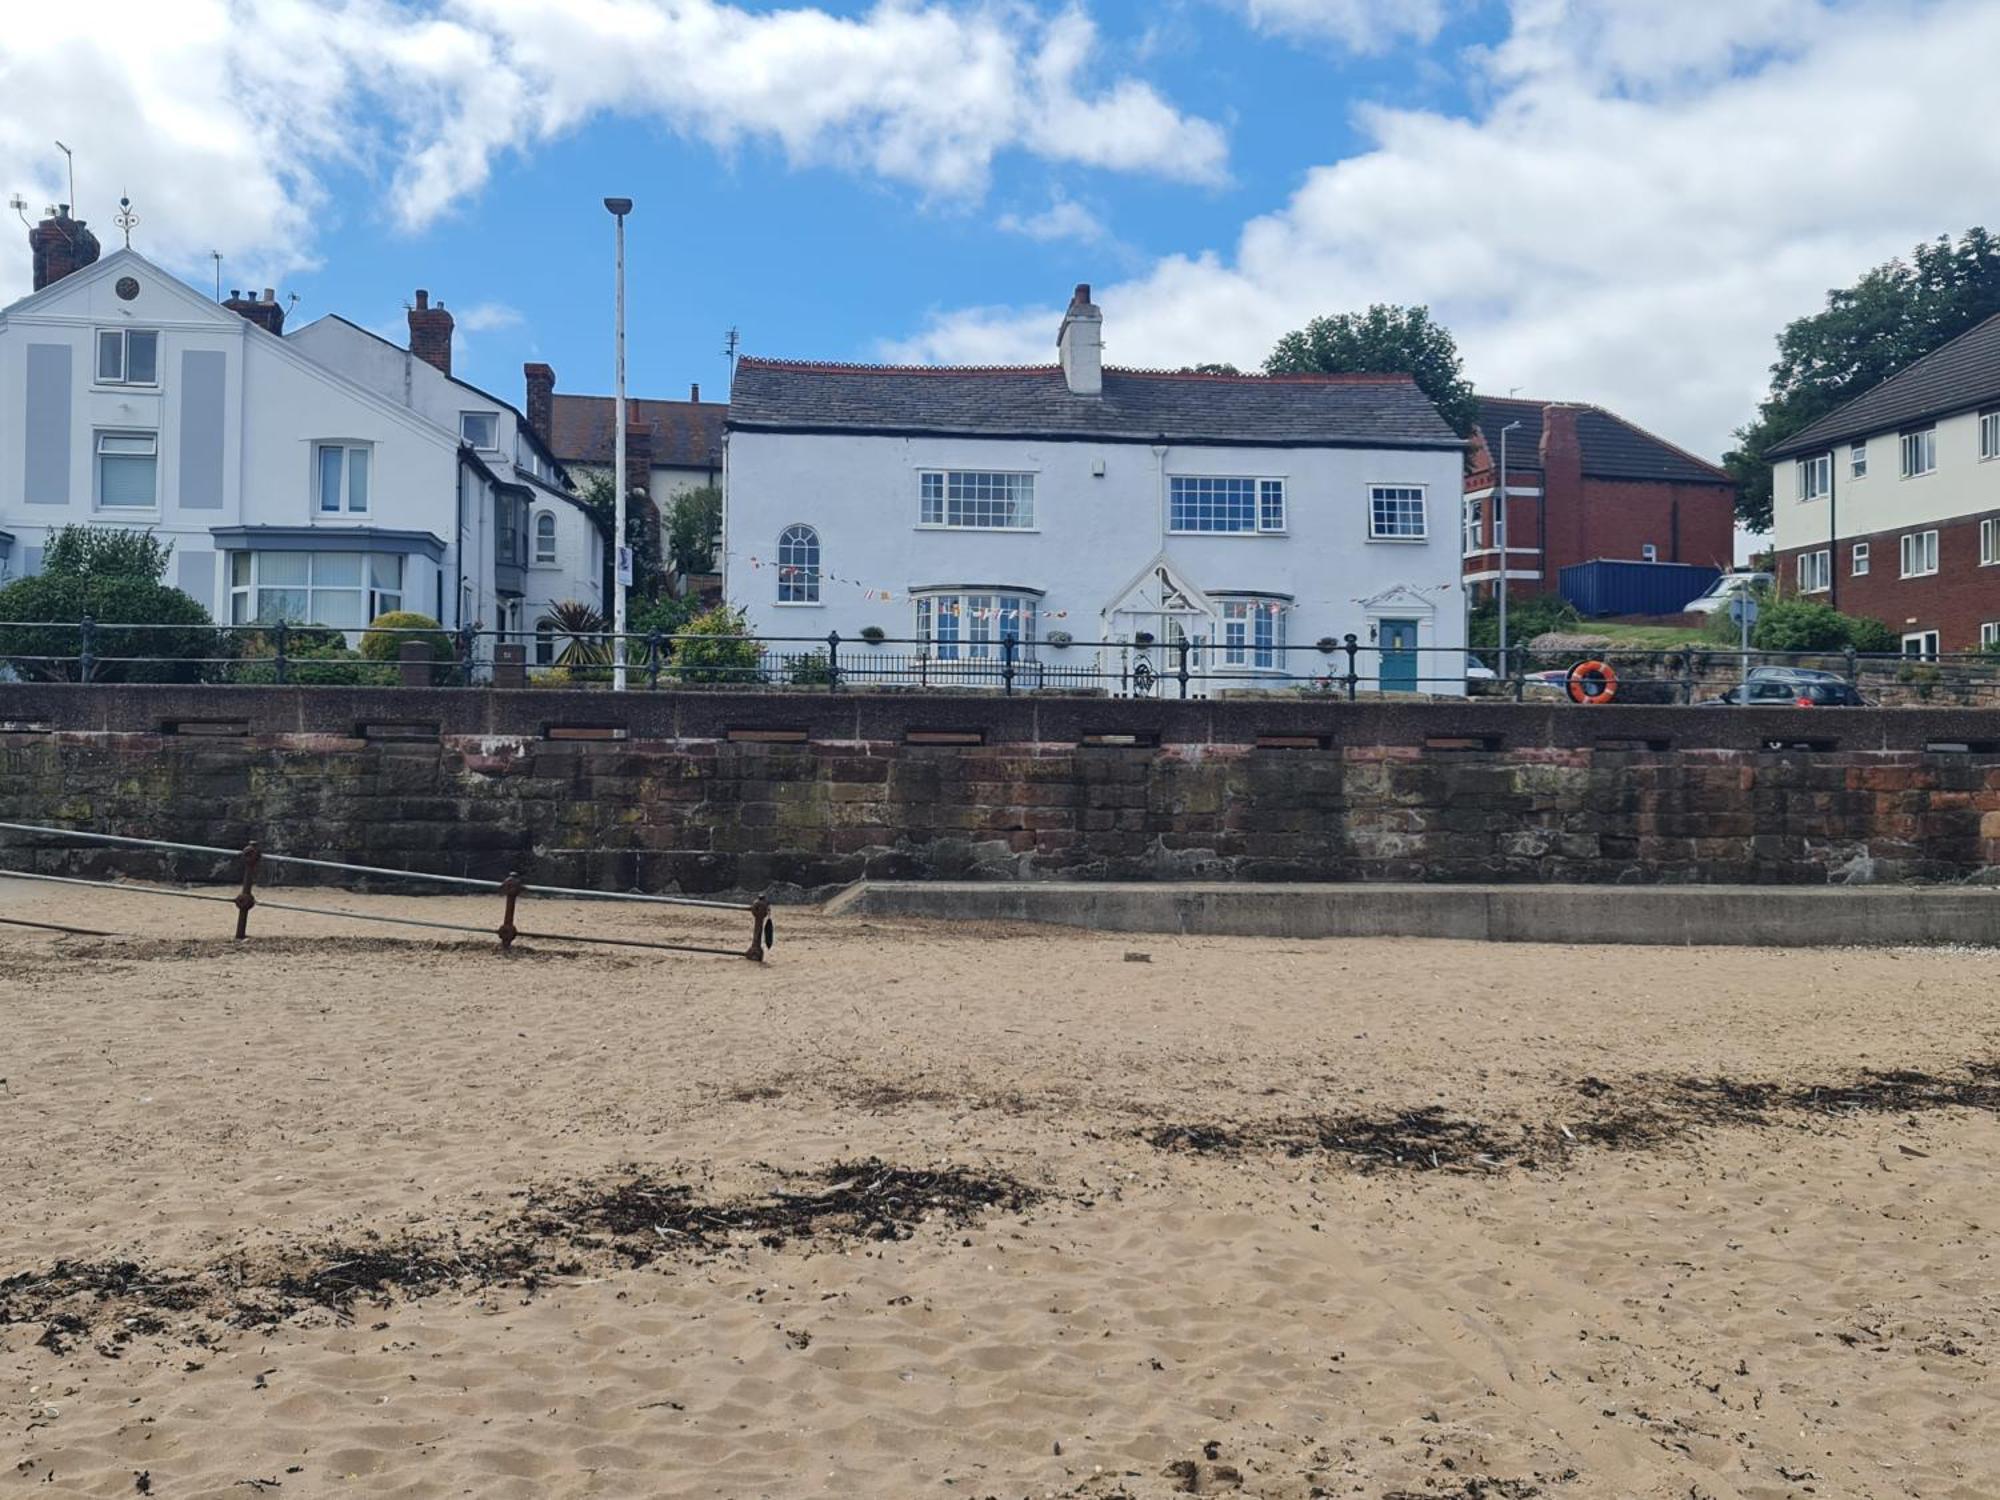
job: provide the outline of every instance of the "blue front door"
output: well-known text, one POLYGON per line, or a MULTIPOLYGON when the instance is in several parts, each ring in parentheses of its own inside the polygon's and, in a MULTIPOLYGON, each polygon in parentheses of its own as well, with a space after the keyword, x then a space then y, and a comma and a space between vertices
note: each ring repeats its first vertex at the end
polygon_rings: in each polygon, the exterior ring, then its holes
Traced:
POLYGON ((1416 692, 1418 685, 1418 670, 1416 650, 1418 641, 1418 623, 1413 619, 1384 619, 1379 622, 1378 632, 1380 689, 1384 692, 1416 692))

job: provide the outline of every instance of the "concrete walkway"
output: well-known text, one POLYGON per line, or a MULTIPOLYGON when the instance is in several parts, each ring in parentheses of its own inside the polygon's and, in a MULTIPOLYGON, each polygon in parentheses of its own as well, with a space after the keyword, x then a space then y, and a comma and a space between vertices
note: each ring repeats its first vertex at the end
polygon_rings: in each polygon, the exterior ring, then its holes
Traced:
POLYGON ((970 921, 1010 920, 1054 923, 1107 931, 1309 938, 1402 936, 1547 943, 1789 946, 1962 944, 2000 947, 2000 887, 1551 886, 1497 885, 863 882, 851 886, 825 905, 825 912, 970 921))

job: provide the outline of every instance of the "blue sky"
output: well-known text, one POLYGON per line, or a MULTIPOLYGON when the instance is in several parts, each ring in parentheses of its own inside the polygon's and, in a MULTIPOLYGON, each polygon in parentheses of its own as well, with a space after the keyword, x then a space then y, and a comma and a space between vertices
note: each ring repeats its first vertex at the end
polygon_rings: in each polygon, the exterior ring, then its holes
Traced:
MULTIPOLYGON (((142 219, 134 245, 207 288, 210 248, 225 252, 224 285, 277 285, 305 320, 330 311, 399 335, 404 302, 422 285, 460 316, 460 373, 518 402, 522 360, 546 359, 566 391, 609 389, 610 229, 601 196, 629 194, 632 389, 661 396, 724 391, 723 330, 736 324, 748 352, 839 359, 1047 360, 1057 311, 1076 280, 1096 287, 1116 363, 1256 362, 1288 327, 1375 301, 1426 302, 1454 331, 1482 387, 1607 405, 1698 451, 1717 455, 1762 388, 1776 329, 1866 268, 1922 238, 1993 220, 2000 142, 1978 114, 2000 46, 2000 5, 1982 0, 1381 0, 889 0, 875 5, 689 0, 112 0, 91 7, 37 8, 0 38, 0 184, 39 205, 64 194, 57 137, 77 150, 80 209, 106 237, 118 190, 130 190, 142 219)), ((24 235, 0 238, 0 303, 27 289, 24 235)))

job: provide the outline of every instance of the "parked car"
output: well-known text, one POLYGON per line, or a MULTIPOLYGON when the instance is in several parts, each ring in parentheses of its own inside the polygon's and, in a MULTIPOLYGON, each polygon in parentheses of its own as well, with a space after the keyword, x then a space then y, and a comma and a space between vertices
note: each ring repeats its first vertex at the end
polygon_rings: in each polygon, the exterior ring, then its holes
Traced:
POLYGON ((1734 598, 1772 588, 1775 582, 1774 576, 1767 572, 1732 572, 1723 574, 1703 593, 1683 606, 1686 613, 1709 614, 1726 609, 1734 598))
POLYGON ((1735 686, 1719 696, 1699 701, 1696 706, 1804 707, 1867 707, 1867 702, 1853 685, 1837 674, 1818 670, 1786 667, 1759 667, 1750 672, 1746 683, 1735 686))

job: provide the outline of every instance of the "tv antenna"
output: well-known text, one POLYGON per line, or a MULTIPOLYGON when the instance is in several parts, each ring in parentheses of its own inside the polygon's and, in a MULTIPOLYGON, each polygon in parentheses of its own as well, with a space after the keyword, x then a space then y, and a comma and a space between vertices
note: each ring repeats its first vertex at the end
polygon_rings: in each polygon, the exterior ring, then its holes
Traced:
POLYGON ((8 207, 14 210, 21 219, 24 224, 32 229, 32 224, 27 215, 28 201, 21 195, 16 193, 11 195, 8 200, 8 207))
POLYGON ((214 264, 215 290, 215 300, 220 304, 221 298, 222 253, 218 251, 211 251, 211 257, 214 264))
POLYGON ((77 202, 75 188, 73 152, 67 145, 58 140, 53 143, 62 151, 68 164, 69 194, 69 202, 73 213, 77 202))
POLYGON ((732 325, 725 333, 725 354, 729 362, 730 384, 733 390, 733 380, 734 368, 741 340, 739 329, 732 325))

